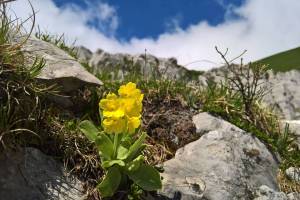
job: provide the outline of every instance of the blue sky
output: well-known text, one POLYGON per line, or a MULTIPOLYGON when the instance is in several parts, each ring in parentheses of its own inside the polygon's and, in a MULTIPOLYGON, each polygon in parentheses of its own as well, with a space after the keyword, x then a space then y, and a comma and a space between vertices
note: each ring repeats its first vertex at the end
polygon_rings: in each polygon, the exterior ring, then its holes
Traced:
MULTIPOLYGON (((184 29, 188 28, 191 24, 196 24, 200 21, 206 21, 211 25, 217 25, 224 22, 226 7, 229 5, 239 7, 243 2, 243 0, 228 0, 224 1, 216 0, 125 0, 111 0, 109 1, 100 1, 106 3, 115 8, 119 19, 119 25, 114 34, 120 40, 130 40, 132 37, 143 38, 147 37, 156 38, 161 34, 165 32, 172 31, 178 26, 184 29)), ((79 0, 54 0, 55 4, 59 7, 63 7, 71 4, 75 4, 86 10, 89 6, 85 1, 79 0)), ((101 30, 101 27, 97 27, 97 22, 92 22, 89 24, 96 27, 101 30)), ((94 3, 98 0, 88 1, 94 3)), ((104 33, 108 35, 110 33, 104 33)))
MULTIPOLYGON (((300 15, 300 0, 31 0, 36 12, 36 27, 39 26, 42 31, 58 35, 64 34, 70 43, 76 40, 76 45, 82 45, 94 51, 101 49, 111 53, 120 53, 141 54, 146 48, 148 53, 160 57, 176 57, 179 64, 191 69, 204 70, 222 65, 222 60, 215 50, 215 46, 224 51, 228 48, 228 59, 234 58, 246 49, 248 51, 244 56, 244 62, 257 60, 275 53, 300 46, 300 27, 299 23, 300 15)), ((30 15, 31 10, 27 0, 19 0, 11 3, 11 9, 21 19, 25 19, 30 15)), ((25 25, 29 30, 30 24, 29 20, 25 25)))

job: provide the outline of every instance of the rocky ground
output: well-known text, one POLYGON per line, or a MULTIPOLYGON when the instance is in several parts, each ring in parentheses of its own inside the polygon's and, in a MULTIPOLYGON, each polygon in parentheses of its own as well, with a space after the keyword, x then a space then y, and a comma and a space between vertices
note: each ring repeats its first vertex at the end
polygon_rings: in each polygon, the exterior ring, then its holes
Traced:
POLYGON ((188 70, 184 67, 179 65, 175 58, 158 58, 150 54, 145 53, 145 54, 134 55, 126 54, 118 53, 120 54, 111 54, 100 49, 95 52, 94 53, 84 47, 77 47, 76 49, 78 56, 79 61, 84 63, 88 63, 91 68, 91 70, 94 74, 106 72, 110 73, 114 79, 121 79, 128 74, 134 72, 145 77, 164 77, 170 79, 186 79, 193 78, 198 79, 198 75, 204 72, 201 72, 188 70))
MULTIPOLYGON (((196 72, 191 70, 187 70, 185 67, 178 65, 175 58, 166 59, 157 57, 147 54, 136 55, 122 54, 110 54, 102 50, 99 50, 94 53, 83 47, 78 47, 77 49, 79 60, 88 63, 92 68, 93 73, 103 72, 103 71, 107 70, 111 72, 117 70, 115 74, 116 78, 121 78, 132 69, 128 66, 137 66, 139 72, 144 73, 146 77, 151 76, 157 72, 157 75, 161 75, 168 78, 183 79, 198 82, 205 85, 208 79, 212 79, 218 82, 224 79, 225 74, 229 72, 226 67, 222 67, 203 72, 196 72)), ((287 72, 275 72, 269 71, 264 81, 268 83, 271 89, 264 99, 266 104, 276 109, 283 119, 288 120, 295 120, 300 119, 300 71, 296 70, 292 70, 287 72)))
MULTIPOLYGON (((163 164, 164 172, 161 174, 163 178, 163 189, 156 194, 148 194, 144 199, 205 200, 230 200, 235 199, 254 200, 300 200, 300 170, 296 166, 287 169, 284 173, 294 185, 294 189, 286 193, 281 192, 278 176, 280 157, 269 149, 265 144, 253 135, 222 119, 205 112, 190 108, 178 100, 169 99, 165 102, 144 102, 145 112, 143 126, 154 141, 163 141, 166 148, 171 151, 170 155, 163 164), (172 152, 177 152, 173 158, 172 152)), ((6 151, 0 154, 0 198, 15 200, 21 199, 78 200, 87 198, 84 181, 65 168, 60 160, 45 154, 33 147, 23 147, 13 151, 6 151)), ((42 56, 46 62, 46 66, 38 77, 40 81, 50 84, 56 83, 62 94, 48 97, 50 101, 54 102, 60 106, 62 111, 78 106, 78 102, 71 95, 84 86, 97 87, 103 87, 103 82, 90 73, 75 59, 54 45, 31 37, 22 50, 32 56, 42 56)), ((81 63, 88 62, 95 74, 100 73, 106 70, 111 70, 111 66, 120 66, 112 79, 120 78, 131 71, 125 67, 130 65, 137 67, 143 76, 157 75, 175 79, 195 74, 178 65, 175 59, 159 59, 146 54, 147 65, 143 65, 146 56, 134 56, 122 54, 112 55, 100 50, 94 53, 80 47, 79 58, 81 63), (156 72, 154 66, 158 66, 156 72)), ((264 100, 268 103, 277 106, 284 120, 291 124, 291 129, 296 131, 298 135, 300 114, 300 92, 298 88, 300 83, 300 71, 291 71, 286 73, 271 74, 266 80, 273 85, 273 89, 264 100)), ((212 76, 223 75, 217 70, 213 70, 202 75, 196 73, 197 81, 203 81, 208 75, 212 76)))
MULTIPOLYGON (((163 188, 157 195, 144 197, 148 199, 179 199, 186 200, 193 199, 220 200, 243 199, 248 200, 252 199, 259 200, 298 200, 300 197, 300 193, 292 192, 286 194, 279 191, 279 186, 277 180, 277 174, 279 163, 278 158, 269 151, 264 144, 252 135, 221 119, 213 116, 207 113, 199 113, 193 117, 193 123, 196 128, 196 134, 200 136, 200 139, 186 145, 182 148, 178 149, 174 158, 169 160, 164 163, 163 182, 163 188)), ((0 196, 6 199, 55 199, 59 200, 68 199, 80 200, 86 198, 83 188, 84 183, 68 173, 61 163, 33 148, 26 148, 17 152, 7 152, 1 155, 1 177, 0 196)), ((290 168, 285 172, 290 179, 300 183, 300 169, 290 168)))

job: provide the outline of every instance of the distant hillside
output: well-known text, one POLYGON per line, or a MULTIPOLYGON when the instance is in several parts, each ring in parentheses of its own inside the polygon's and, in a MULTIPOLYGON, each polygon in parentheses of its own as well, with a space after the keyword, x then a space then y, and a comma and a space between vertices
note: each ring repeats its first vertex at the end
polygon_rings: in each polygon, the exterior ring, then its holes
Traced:
POLYGON ((185 67, 178 64, 176 58, 159 58, 149 54, 141 54, 133 55, 122 53, 112 54, 100 49, 93 53, 88 49, 82 46, 75 49, 78 58, 82 63, 86 63, 90 68, 89 70, 94 74, 99 75, 101 80, 103 75, 106 74, 113 79, 121 79, 128 75, 141 75, 147 77, 162 77, 170 79, 174 79, 187 81, 198 80, 199 75, 203 74, 203 71, 191 70, 186 69, 185 67))
POLYGON ((257 63, 268 64, 272 70, 273 69, 275 71, 281 71, 283 72, 288 71, 293 69, 297 69, 300 70, 300 47, 293 49, 282 52, 265 58, 255 62, 257 63))

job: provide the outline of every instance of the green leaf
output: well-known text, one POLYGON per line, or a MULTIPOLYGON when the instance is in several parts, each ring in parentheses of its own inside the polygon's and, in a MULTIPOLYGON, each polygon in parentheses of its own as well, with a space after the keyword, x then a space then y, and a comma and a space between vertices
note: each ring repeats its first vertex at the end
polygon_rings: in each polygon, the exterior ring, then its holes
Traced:
POLYGON ((120 145, 118 149, 117 158, 117 159, 122 160, 126 159, 128 155, 128 149, 124 147, 121 145, 120 145))
POLYGON ((97 147, 100 153, 100 156, 103 156, 105 159, 110 160, 112 158, 114 150, 113 152, 113 149, 114 147, 112 142, 110 138, 104 133, 103 132, 99 134, 95 142, 96 142, 97 147))
POLYGON ((147 135, 144 131, 141 136, 139 138, 129 149, 128 154, 127 156, 128 160, 133 160, 137 153, 140 149, 142 146, 145 139, 147 135))
POLYGON ((122 144, 125 148, 129 149, 129 148, 133 142, 132 140, 132 136, 127 134, 126 133, 122 139, 122 144))
POLYGON ((124 161, 120 160, 111 160, 109 161, 105 161, 102 163, 102 167, 105 169, 109 168, 114 165, 116 165, 114 164, 121 166, 122 167, 126 166, 125 165, 124 161))
POLYGON ((131 180, 132 180, 143 189, 147 191, 153 191, 161 189, 162 185, 159 172, 154 168, 151 166, 143 164, 141 164, 139 168, 137 170, 133 171, 126 171, 127 174, 131 180))
POLYGON ((100 131, 95 127, 93 123, 87 120, 82 121, 79 125, 79 128, 85 135, 89 140, 95 142, 96 138, 100 131))
POLYGON ((139 155, 138 157, 129 163, 127 165, 127 167, 126 165, 128 171, 133 171, 137 170, 144 161, 144 157, 143 155, 139 155))
POLYGON ((117 189, 118 189, 121 179, 121 174, 117 166, 114 166, 110 168, 109 169, 103 180, 97 187, 100 192, 102 197, 109 197, 113 196, 117 189))

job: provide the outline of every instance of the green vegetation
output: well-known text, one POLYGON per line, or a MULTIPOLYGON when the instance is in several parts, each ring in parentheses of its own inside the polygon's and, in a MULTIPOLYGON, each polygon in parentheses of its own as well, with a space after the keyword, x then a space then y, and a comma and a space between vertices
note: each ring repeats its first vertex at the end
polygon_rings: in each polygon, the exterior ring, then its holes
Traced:
MULTIPOLYGON (((294 144, 294 137, 287 127, 282 130, 279 125, 279 121, 275 114, 268 108, 262 106, 261 98, 265 93, 267 89, 258 87, 259 81, 266 71, 266 68, 259 64, 235 68, 229 63, 228 68, 232 73, 225 77, 225 82, 220 84, 209 81, 207 86, 202 86, 190 84, 185 80, 168 80, 156 74, 146 79, 140 72, 140 66, 134 66, 129 60, 127 65, 131 65, 132 73, 126 74, 122 80, 114 80, 110 71, 103 72, 96 74, 104 83, 104 87, 96 88, 83 88, 72 97, 76 104, 76 109, 63 109, 48 99, 49 95, 62 95, 54 86, 47 86, 37 81, 36 78, 45 64, 44 59, 36 58, 32 64, 27 64, 28 58, 21 52, 21 47, 27 39, 16 44, 11 41, 14 31, 19 30, 6 16, 3 9, 0 18, 0 135, 1 151, 11 148, 22 147, 34 147, 62 161, 78 179, 86 183, 89 199, 101 199, 100 193, 96 190, 99 179, 105 182, 98 187, 105 188, 104 196, 110 196, 115 193, 112 199, 140 199, 148 188, 138 180, 142 174, 130 174, 131 178, 137 183, 125 188, 121 191, 116 190, 119 185, 106 174, 115 157, 107 162, 99 154, 99 149, 103 150, 102 155, 107 153, 107 149, 110 145, 103 147, 94 136, 94 132, 100 131, 92 126, 83 129, 82 121, 89 120, 99 128, 102 121, 101 117, 98 113, 100 99, 104 98, 109 92, 116 92, 121 85, 134 81, 144 94, 143 104, 144 108, 141 131, 147 131, 146 145, 141 145, 137 154, 128 160, 132 164, 141 164, 141 160, 145 160, 145 166, 160 164, 174 155, 176 149, 196 139, 194 126, 186 132, 185 128, 178 136, 180 144, 174 147, 168 136, 175 123, 166 122, 157 117, 173 114, 175 119, 180 121, 184 114, 191 116, 200 111, 206 111, 214 115, 220 116, 244 130, 257 136, 275 154, 279 154, 282 159, 281 165, 282 171, 290 166, 300 167, 300 152, 294 144), (162 126, 158 127, 160 136, 155 138, 153 127, 155 120, 162 126), (79 131, 85 129, 92 129, 95 131, 79 131)), ((55 44, 75 58, 77 58, 74 48, 68 47, 62 37, 54 37, 47 34, 38 33, 37 37, 45 41, 55 44)), ((276 64, 282 62, 271 59, 274 64, 269 66, 277 70, 276 64)), ((192 77, 197 77, 200 72, 190 72, 192 77)), ((117 169, 113 168, 107 174, 116 174, 117 169)), ((297 66, 290 62, 284 69, 288 70, 290 66, 297 66)), ((87 69, 92 70, 88 64, 84 64, 87 69)), ((294 51, 293 58, 297 57, 294 49, 290 51, 294 51)), ((291 60, 286 57, 278 60, 291 60)), ((119 167, 123 164, 119 161, 119 167)), ((300 191, 297 187, 294 191, 300 191)), ((127 149, 131 149, 129 144, 127 149)), ((116 155, 118 159, 119 151, 116 155)), ((282 178, 283 182, 287 179, 282 178)), ((159 187, 150 187, 154 189, 159 187)))
POLYGON ((144 163, 144 158, 142 152, 146 146, 144 143, 147 135, 144 131, 137 139, 136 134, 138 133, 137 129, 140 128, 141 123, 142 101, 144 96, 136 86, 134 83, 130 82, 128 84, 122 85, 118 91, 118 95, 110 92, 105 98, 100 101, 100 115, 103 117, 102 124, 104 130, 100 131, 91 121, 86 120, 80 123, 79 127, 89 140, 95 143, 100 155, 102 168, 107 172, 101 183, 97 187, 103 197, 109 197, 113 196, 121 185, 127 189, 131 186, 130 182, 132 182, 146 191, 154 191, 161 188, 161 183, 160 176, 157 170, 150 165, 144 163))
POLYGON ((255 63, 260 64, 264 64, 269 66, 269 69, 271 69, 275 71, 276 72, 283 72, 295 69, 300 70, 300 47, 293 49, 276 54, 262 59, 255 62, 255 63))
POLYGON ((1 148, 14 147, 17 145, 24 145, 29 141, 33 143, 37 142, 40 139, 36 133, 40 130, 38 123, 43 120, 42 101, 46 93, 54 92, 53 87, 49 87, 37 82, 35 78, 43 67, 45 63, 43 59, 37 58, 30 64, 25 64, 25 57, 20 50, 21 45, 26 42, 27 38, 18 43, 12 43, 12 37, 18 34, 19 27, 14 26, 3 10, 4 6, 1 11, 0 20, 0 91, 0 141, 2 145, 1 148))

